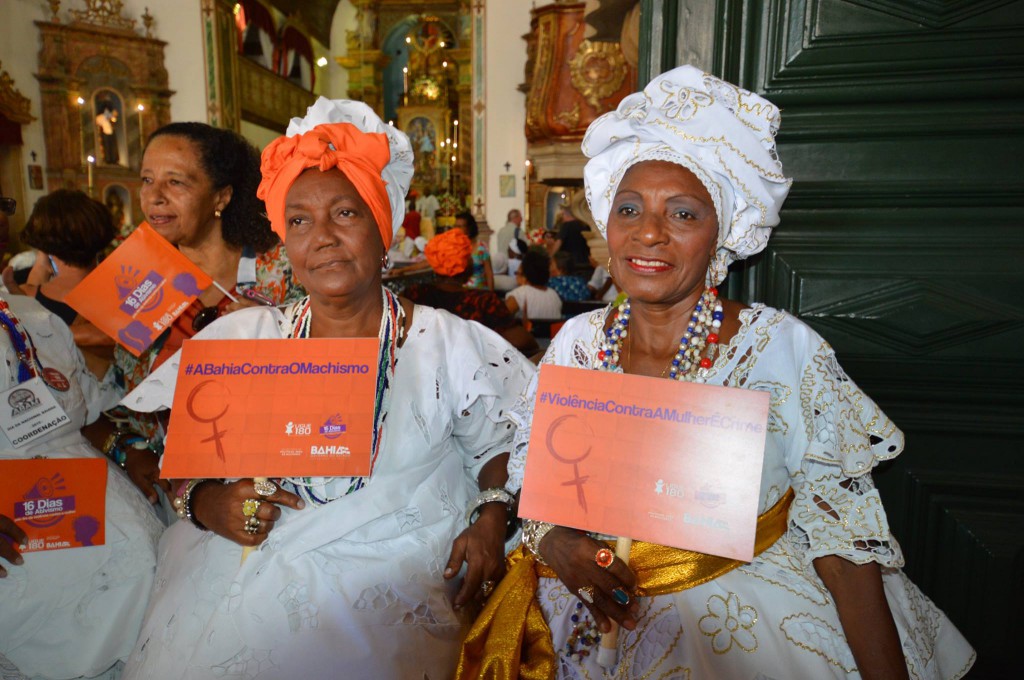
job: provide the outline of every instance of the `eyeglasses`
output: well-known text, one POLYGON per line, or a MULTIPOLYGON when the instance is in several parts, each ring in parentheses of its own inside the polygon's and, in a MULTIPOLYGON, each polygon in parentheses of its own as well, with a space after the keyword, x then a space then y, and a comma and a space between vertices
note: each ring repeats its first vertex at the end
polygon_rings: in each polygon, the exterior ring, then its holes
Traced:
POLYGON ((207 326, 219 317, 220 313, 220 308, 215 305, 210 307, 203 307, 192 320, 192 325, 193 331, 197 333, 207 326))
POLYGON ((0 197, 0 212, 11 217, 16 212, 17 204, 16 199, 7 197, 0 197))

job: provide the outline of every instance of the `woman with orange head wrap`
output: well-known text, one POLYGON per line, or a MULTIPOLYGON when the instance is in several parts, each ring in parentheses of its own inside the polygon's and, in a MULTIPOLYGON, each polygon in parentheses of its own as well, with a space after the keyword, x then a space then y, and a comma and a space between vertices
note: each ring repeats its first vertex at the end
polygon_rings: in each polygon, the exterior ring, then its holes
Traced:
MULTIPOLYGON (((320 100, 264 151, 259 196, 265 201, 272 227, 283 238, 296 275, 310 295, 289 307, 244 310, 213 323, 196 338, 334 338, 377 336, 380 341, 371 473, 365 477, 193 482, 181 506, 186 519, 172 526, 164 536, 158 582, 135 653, 126 668, 125 678, 209 678, 242 671, 252 676, 277 677, 296 672, 305 677, 444 678, 453 674, 464 624, 463 606, 487 597, 503 570, 503 542, 513 514, 503 488, 512 429, 502 418, 533 374, 532 365, 497 335, 480 326, 397 297, 381 285, 381 267, 391 240, 403 220, 405 197, 413 171, 410 141, 360 102, 320 100), (239 566, 242 546, 260 547, 239 566)), ((171 406, 178 362, 176 356, 127 399, 132 408, 149 411, 171 406)))
POLYGON ((492 290, 478 290, 466 287, 473 270, 473 242, 461 229, 455 228, 434 237, 426 246, 425 257, 438 278, 432 282, 415 284, 406 288, 405 295, 415 303, 446 310, 461 318, 477 322, 495 331, 528 357, 540 350, 536 339, 516 320, 503 301, 492 290))

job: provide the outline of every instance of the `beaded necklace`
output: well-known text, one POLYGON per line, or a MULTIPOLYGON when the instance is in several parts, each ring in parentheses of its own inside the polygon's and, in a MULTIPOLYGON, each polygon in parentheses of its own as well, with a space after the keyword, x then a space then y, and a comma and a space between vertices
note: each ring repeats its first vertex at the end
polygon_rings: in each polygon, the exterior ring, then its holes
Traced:
MULTIPOLYGON (((379 340, 377 382, 375 393, 374 420, 371 449, 371 474, 380 449, 382 430, 390 399, 390 389, 397 361, 397 349, 403 337, 405 313, 397 296, 382 286, 382 299, 383 309, 378 336, 379 340)), ((327 504, 363 487, 367 477, 350 477, 347 489, 339 495, 319 497, 313 490, 318 488, 322 489, 332 482, 343 482, 344 478, 320 478, 305 477, 286 479, 293 485, 300 496, 315 505, 327 504)), ((293 338, 310 338, 312 316, 310 300, 308 296, 293 308, 290 320, 293 338)))
MULTIPOLYGON (((703 383, 713 364, 719 341, 718 332, 724 318, 723 306, 717 299, 717 289, 712 287, 705 290, 695 307, 686 330, 681 338, 677 352, 668 368, 668 378, 677 380, 703 383), (705 348, 708 352, 702 358, 705 348)), ((622 346, 628 335, 630 304, 628 298, 618 307, 614 321, 608 329, 602 348, 597 354, 601 370, 609 371, 621 370, 619 363, 622 346)))
POLYGON ((0 298, 0 323, 4 328, 9 336, 19 361, 18 370, 18 384, 23 383, 35 377, 41 376, 42 372, 34 345, 30 337, 20 321, 10 308, 6 300, 0 298))

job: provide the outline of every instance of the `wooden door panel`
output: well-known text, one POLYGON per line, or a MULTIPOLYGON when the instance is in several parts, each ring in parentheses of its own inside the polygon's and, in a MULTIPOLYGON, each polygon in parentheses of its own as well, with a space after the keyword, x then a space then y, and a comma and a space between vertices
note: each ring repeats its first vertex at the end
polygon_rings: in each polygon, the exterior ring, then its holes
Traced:
POLYGON ((1024 475, 1020 464, 1024 426, 1024 233, 1021 216, 1024 205, 1024 114, 1024 2, 963 2, 931 0, 739 0, 724 5, 750 18, 745 31, 727 33, 723 73, 737 72, 743 86, 765 94, 784 109, 778 152, 795 184, 767 251, 747 268, 745 295, 796 313, 831 342, 848 372, 908 435, 906 452, 875 474, 895 533, 906 550, 907 573, 952 618, 980 653, 973 678, 1013 677, 1019 670, 1013 643, 1024 631, 1017 612, 1024 608, 1024 475))

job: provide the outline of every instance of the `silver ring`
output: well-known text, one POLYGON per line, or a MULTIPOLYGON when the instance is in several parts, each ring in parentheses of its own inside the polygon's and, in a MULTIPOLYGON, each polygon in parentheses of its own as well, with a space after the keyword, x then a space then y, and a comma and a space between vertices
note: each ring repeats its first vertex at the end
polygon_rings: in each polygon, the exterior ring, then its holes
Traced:
POLYGON ((258 533, 260 524, 260 519, 253 517, 249 517, 246 521, 244 525, 244 531, 250 535, 254 535, 258 533))
POLYGON ((594 586, 585 586, 577 589, 577 594, 580 599, 589 604, 594 604, 594 586))
POLYGON ((272 495, 277 491, 278 487, 274 482, 267 480, 259 480, 254 482, 253 487, 256 494, 264 497, 268 497, 272 495))
POLYGON ((481 588, 484 599, 485 598, 489 597, 494 590, 496 583, 492 580, 486 580, 481 584, 481 588))

